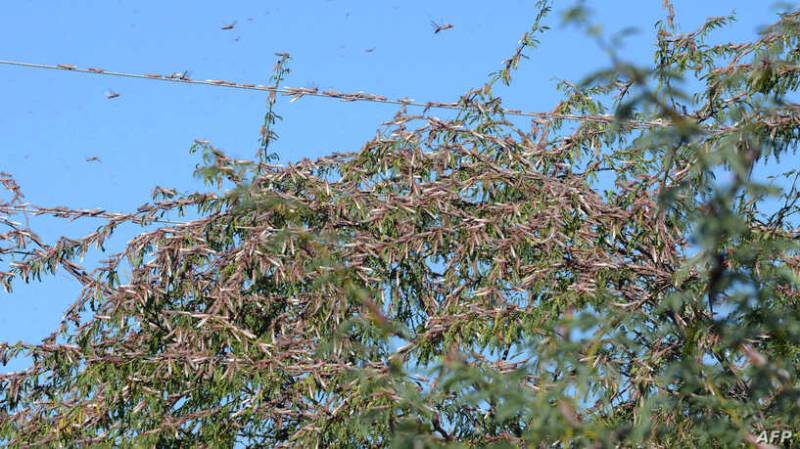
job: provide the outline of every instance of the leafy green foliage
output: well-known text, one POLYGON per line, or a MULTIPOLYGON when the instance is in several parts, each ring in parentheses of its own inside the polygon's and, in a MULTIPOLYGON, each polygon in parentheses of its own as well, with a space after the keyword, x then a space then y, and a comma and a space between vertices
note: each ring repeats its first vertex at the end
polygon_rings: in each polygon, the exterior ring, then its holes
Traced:
MULTIPOLYGON (((203 156, 197 173, 215 192, 184 195, 158 188, 156 200, 127 215, 65 209, 37 209, 58 217, 102 216, 109 222, 87 237, 48 244, 12 219, 23 199, 10 174, 0 180, 13 197, 0 204, 2 255, 9 268, 0 277, 8 290, 16 278, 28 282, 61 266, 83 283, 83 292, 55 333, 40 344, 2 344, 2 362, 26 354, 34 358, 27 371, 0 375, 0 443, 10 447, 495 447, 732 447, 751 442, 765 429, 792 427, 800 414, 800 335, 797 170, 764 181, 753 175, 757 163, 775 163, 796 150, 800 109, 790 100, 799 83, 800 13, 784 13, 752 43, 708 45, 704 39, 730 18, 711 18, 695 32, 675 34, 674 11, 659 25, 654 67, 639 68, 620 60, 580 84, 561 82, 566 98, 524 131, 507 118, 491 87, 498 79, 508 84, 525 48, 534 46, 550 4, 541 3, 541 13, 515 53, 485 86, 462 97, 460 114, 449 121, 402 111, 359 151, 283 166, 231 159, 205 141, 192 147, 203 156), (125 221, 154 226, 89 273, 75 262, 125 221), (194 207, 201 217, 181 224, 164 220, 194 207)), ((582 6, 563 16, 598 37, 602 33, 582 6)), ((261 149, 275 137, 272 95, 261 149)), ((273 81, 281 82, 288 57, 281 56, 273 81)))

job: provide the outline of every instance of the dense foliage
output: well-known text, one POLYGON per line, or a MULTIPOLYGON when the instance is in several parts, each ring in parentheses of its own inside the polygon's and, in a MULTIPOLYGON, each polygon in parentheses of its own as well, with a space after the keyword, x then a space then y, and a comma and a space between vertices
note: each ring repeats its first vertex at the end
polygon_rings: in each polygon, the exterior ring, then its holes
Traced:
MULTIPOLYGON (((182 195, 159 187, 153 201, 130 214, 30 207, 9 174, 1 178, 9 194, 0 204, 2 282, 8 288, 63 268, 82 283, 83 291, 56 332, 39 344, 0 344, 0 358, 33 357, 28 370, 0 375, 0 443, 5 447, 400 447, 731 447, 756 444, 762 430, 800 428, 800 334, 797 171, 793 153, 799 137, 800 108, 791 102, 800 74, 800 13, 784 13, 753 42, 708 44, 705 39, 730 19, 711 18, 697 31, 677 34, 671 11, 659 26, 653 67, 638 67, 619 60, 608 43, 614 65, 579 84, 563 83, 564 100, 527 124, 507 112, 492 88, 507 82, 528 47, 535 47, 549 8, 544 6, 515 53, 485 85, 462 96, 459 111, 445 118, 402 110, 357 152, 279 166, 263 155, 256 161, 233 160, 203 140, 192 147, 203 159, 197 171, 212 191, 182 195), (27 211, 71 219, 91 216, 108 222, 86 237, 48 243, 14 219, 27 211), (77 264, 81 256, 129 221, 148 226, 122 250, 90 271, 77 264), (789 171, 773 178, 759 176, 760 169, 780 161, 789 171), (174 222, 186 209, 198 217, 174 222)), ((572 8, 564 18, 593 34, 597 30, 583 8, 572 8)), ((262 136, 265 151, 276 120, 272 95, 262 136)), ((288 58, 282 54, 273 80, 280 83, 288 58)))

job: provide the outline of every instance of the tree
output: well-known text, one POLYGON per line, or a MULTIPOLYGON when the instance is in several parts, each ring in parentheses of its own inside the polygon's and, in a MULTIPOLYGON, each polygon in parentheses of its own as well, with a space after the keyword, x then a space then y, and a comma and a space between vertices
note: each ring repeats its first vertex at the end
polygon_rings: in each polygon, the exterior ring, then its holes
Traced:
MULTIPOLYGON (((655 64, 643 68, 621 61, 605 43, 582 6, 568 10, 564 19, 591 32, 612 54, 613 65, 578 84, 562 83, 565 98, 549 113, 535 115, 528 130, 492 91, 497 83, 508 84, 527 47, 535 47, 550 5, 543 3, 533 26, 513 54, 485 85, 464 94, 451 118, 409 113, 405 107, 359 151, 279 167, 267 155, 256 161, 233 160, 207 142, 197 141, 191 150, 204 158, 196 173, 214 189, 183 195, 158 187, 153 200, 129 215, 24 206, 22 193, 9 174, 0 179, 10 195, 2 204, 4 286, 64 269, 83 283, 82 294, 66 313, 61 328, 39 344, 2 344, 2 361, 28 354, 33 360, 28 370, 0 375, 0 444, 10 447, 731 447, 743 444, 766 447, 757 435, 797 425, 800 414, 800 308, 798 304, 798 170, 792 169, 774 179, 760 179, 755 165, 773 163, 797 149, 800 108, 790 100, 798 85, 800 12, 784 12, 751 43, 707 44, 707 36, 731 18, 711 18, 697 30, 679 35, 669 3, 667 18, 659 23, 655 64), (13 219, 22 209, 71 219, 93 214, 108 221, 87 237, 48 244, 13 219), (77 259, 128 222, 151 226, 90 272, 78 265, 77 259), (177 222, 166 220, 193 208, 200 218, 177 222)), ((262 135, 265 153, 276 119, 272 95, 262 135)), ((281 54, 274 81, 281 81, 288 58, 281 54)))

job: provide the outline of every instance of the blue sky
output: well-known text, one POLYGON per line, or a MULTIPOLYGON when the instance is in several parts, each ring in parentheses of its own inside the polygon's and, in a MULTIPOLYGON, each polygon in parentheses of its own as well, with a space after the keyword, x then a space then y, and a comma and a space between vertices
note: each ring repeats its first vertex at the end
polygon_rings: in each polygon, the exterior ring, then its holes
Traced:
MULTIPOLYGON (((293 58, 287 86, 369 92, 421 100, 453 101, 467 89, 480 85, 512 50, 535 16, 534 1, 324 1, 288 2, 214 1, 5 1, 0 19, 0 59, 56 64, 61 63, 123 71, 166 74, 189 69, 192 77, 267 84, 276 51, 290 52, 293 58), (454 28, 434 35, 432 20, 452 23, 454 28), (233 30, 220 30, 223 25, 236 21, 233 30)), ((252 158, 258 146, 258 132, 264 113, 264 94, 255 92, 0 66, 0 171, 13 173, 31 204, 130 211, 147 200, 155 184, 187 191, 203 188, 191 175, 198 159, 187 153, 194 138, 204 138, 239 158, 252 158), (106 99, 107 89, 121 93, 119 98, 106 99), (98 156, 101 162, 86 162, 89 156, 98 156)), ((276 127, 281 139, 272 147, 285 162, 358 148, 397 110, 392 106, 307 97, 293 103, 280 97, 276 109, 285 119, 276 127)), ((513 87, 502 92, 507 106, 530 110, 549 110, 559 98, 554 89, 557 77, 574 81, 609 62, 597 46, 573 28, 560 28, 557 12, 572 2, 556 2, 556 11, 547 22, 555 29, 541 37, 542 43, 522 64, 513 87)), ((0 341, 37 341, 55 328, 65 307, 76 298, 80 286, 63 273, 36 285, 17 284, 13 294, 0 293, 0 341)), ((660 1, 587 1, 608 33, 632 26, 641 31, 627 40, 621 55, 644 64, 652 61, 653 25, 663 14, 660 1)), ((720 39, 746 40, 775 16, 767 1, 675 1, 679 27, 690 31, 708 16, 737 12, 739 22, 719 34, 720 39)), ((61 235, 80 236, 92 230, 98 223, 64 225, 45 219, 33 219, 35 227, 49 242, 61 235)), ((118 243, 124 243, 137 229, 130 227, 119 234, 118 243)))

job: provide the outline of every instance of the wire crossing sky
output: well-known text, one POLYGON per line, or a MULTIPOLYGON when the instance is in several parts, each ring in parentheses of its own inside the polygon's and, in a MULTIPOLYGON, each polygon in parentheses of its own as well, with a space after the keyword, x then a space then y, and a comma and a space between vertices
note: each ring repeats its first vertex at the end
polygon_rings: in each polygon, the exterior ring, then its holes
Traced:
MULTIPOLYGON (((363 92, 342 92, 332 89, 322 91, 315 87, 280 87, 213 79, 205 80, 199 80, 191 79, 186 72, 177 72, 167 75, 157 74, 120 72, 91 67, 83 68, 68 64, 42 64, 17 61, 0 60, 0 65, 14 66, 32 69, 46 69, 98 75, 140 79, 145 80, 210 86, 217 87, 278 93, 291 97, 291 103, 305 96, 329 98, 349 102, 361 101, 422 108, 427 112, 430 108, 459 110, 460 106, 457 102, 424 101, 423 102, 408 98, 391 99, 381 95, 363 92)), ((509 116, 530 117, 536 119, 554 118, 579 121, 611 122, 616 118, 611 114, 580 115, 576 114, 561 114, 549 112, 533 112, 516 109, 503 108, 504 114, 509 116)), ((661 122, 646 122, 630 121, 638 126, 661 126, 661 122)), ((107 98, 116 98, 120 94, 114 93, 113 95, 107 94, 107 98)))
MULTIPOLYGON (((388 98, 411 98, 452 102, 469 89, 481 86, 513 49, 534 18, 533 1, 504 1, 502 9, 489 2, 469 1, 349 2, 340 0, 305 2, 195 2, 191 3, 86 1, 16 2, 4 5, 0 21, 0 60, 66 62, 81 67, 106 67, 129 73, 185 74, 196 79, 245 80, 267 86, 276 51, 292 54, 291 73, 284 85, 315 87, 320 92, 334 89, 344 92, 375 92, 388 98), (435 34, 430 21, 454 25, 435 34)), ((196 138, 206 139, 237 157, 250 158, 256 153, 266 94, 189 86, 109 77, 69 76, 60 72, 0 66, 3 100, 0 104, 0 171, 10 172, 19 182, 28 201, 39 206, 134 211, 157 185, 190 191, 201 187, 191 174, 199 159, 186 151, 196 138)), ((319 157, 333 152, 357 150, 397 109, 379 103, 280 98, 275 111, 284 118, 274 128, 281 138, 270 148, 279 154, 282 162, 319 157)), ((511 88, 497 88, 510 105, 525 111, 550 111, 559 97, 554 87, 560 78, 574 82, 609 63, 608 55, 576 29, 559 27, 557 13, 564 4, 546 21, 554 29, 541 36, 541 44, 521 64, 511 88)), ((78 284, 64 273, 41 284, 17 284, 13 295, 0 294, 0 341, 36 341, 54 328, 64 309, 77 295, 78 284)), ((679 27, 688 32, 709 16, 736 12, 740 22, 718 34, 718 40, 745 41, 775 15, 768 5, 740 0, 723 2, 675 1, 679 27)), ((648 2, 616 1, 588 2, 609 34, 633 26, 649 37, 654 23, 665 16, 659 0, 648 2)), ((633 36, 625 40, 620 55, 634 63, 652 63, 652 41, 633 36)), ((88 224, 56 228, 49 219, 31 216, 47 241, 64 234, 79 236, 94 230, 88 224)), ((129 229, 118 232, 122 244, 137 230, 129 229)))

